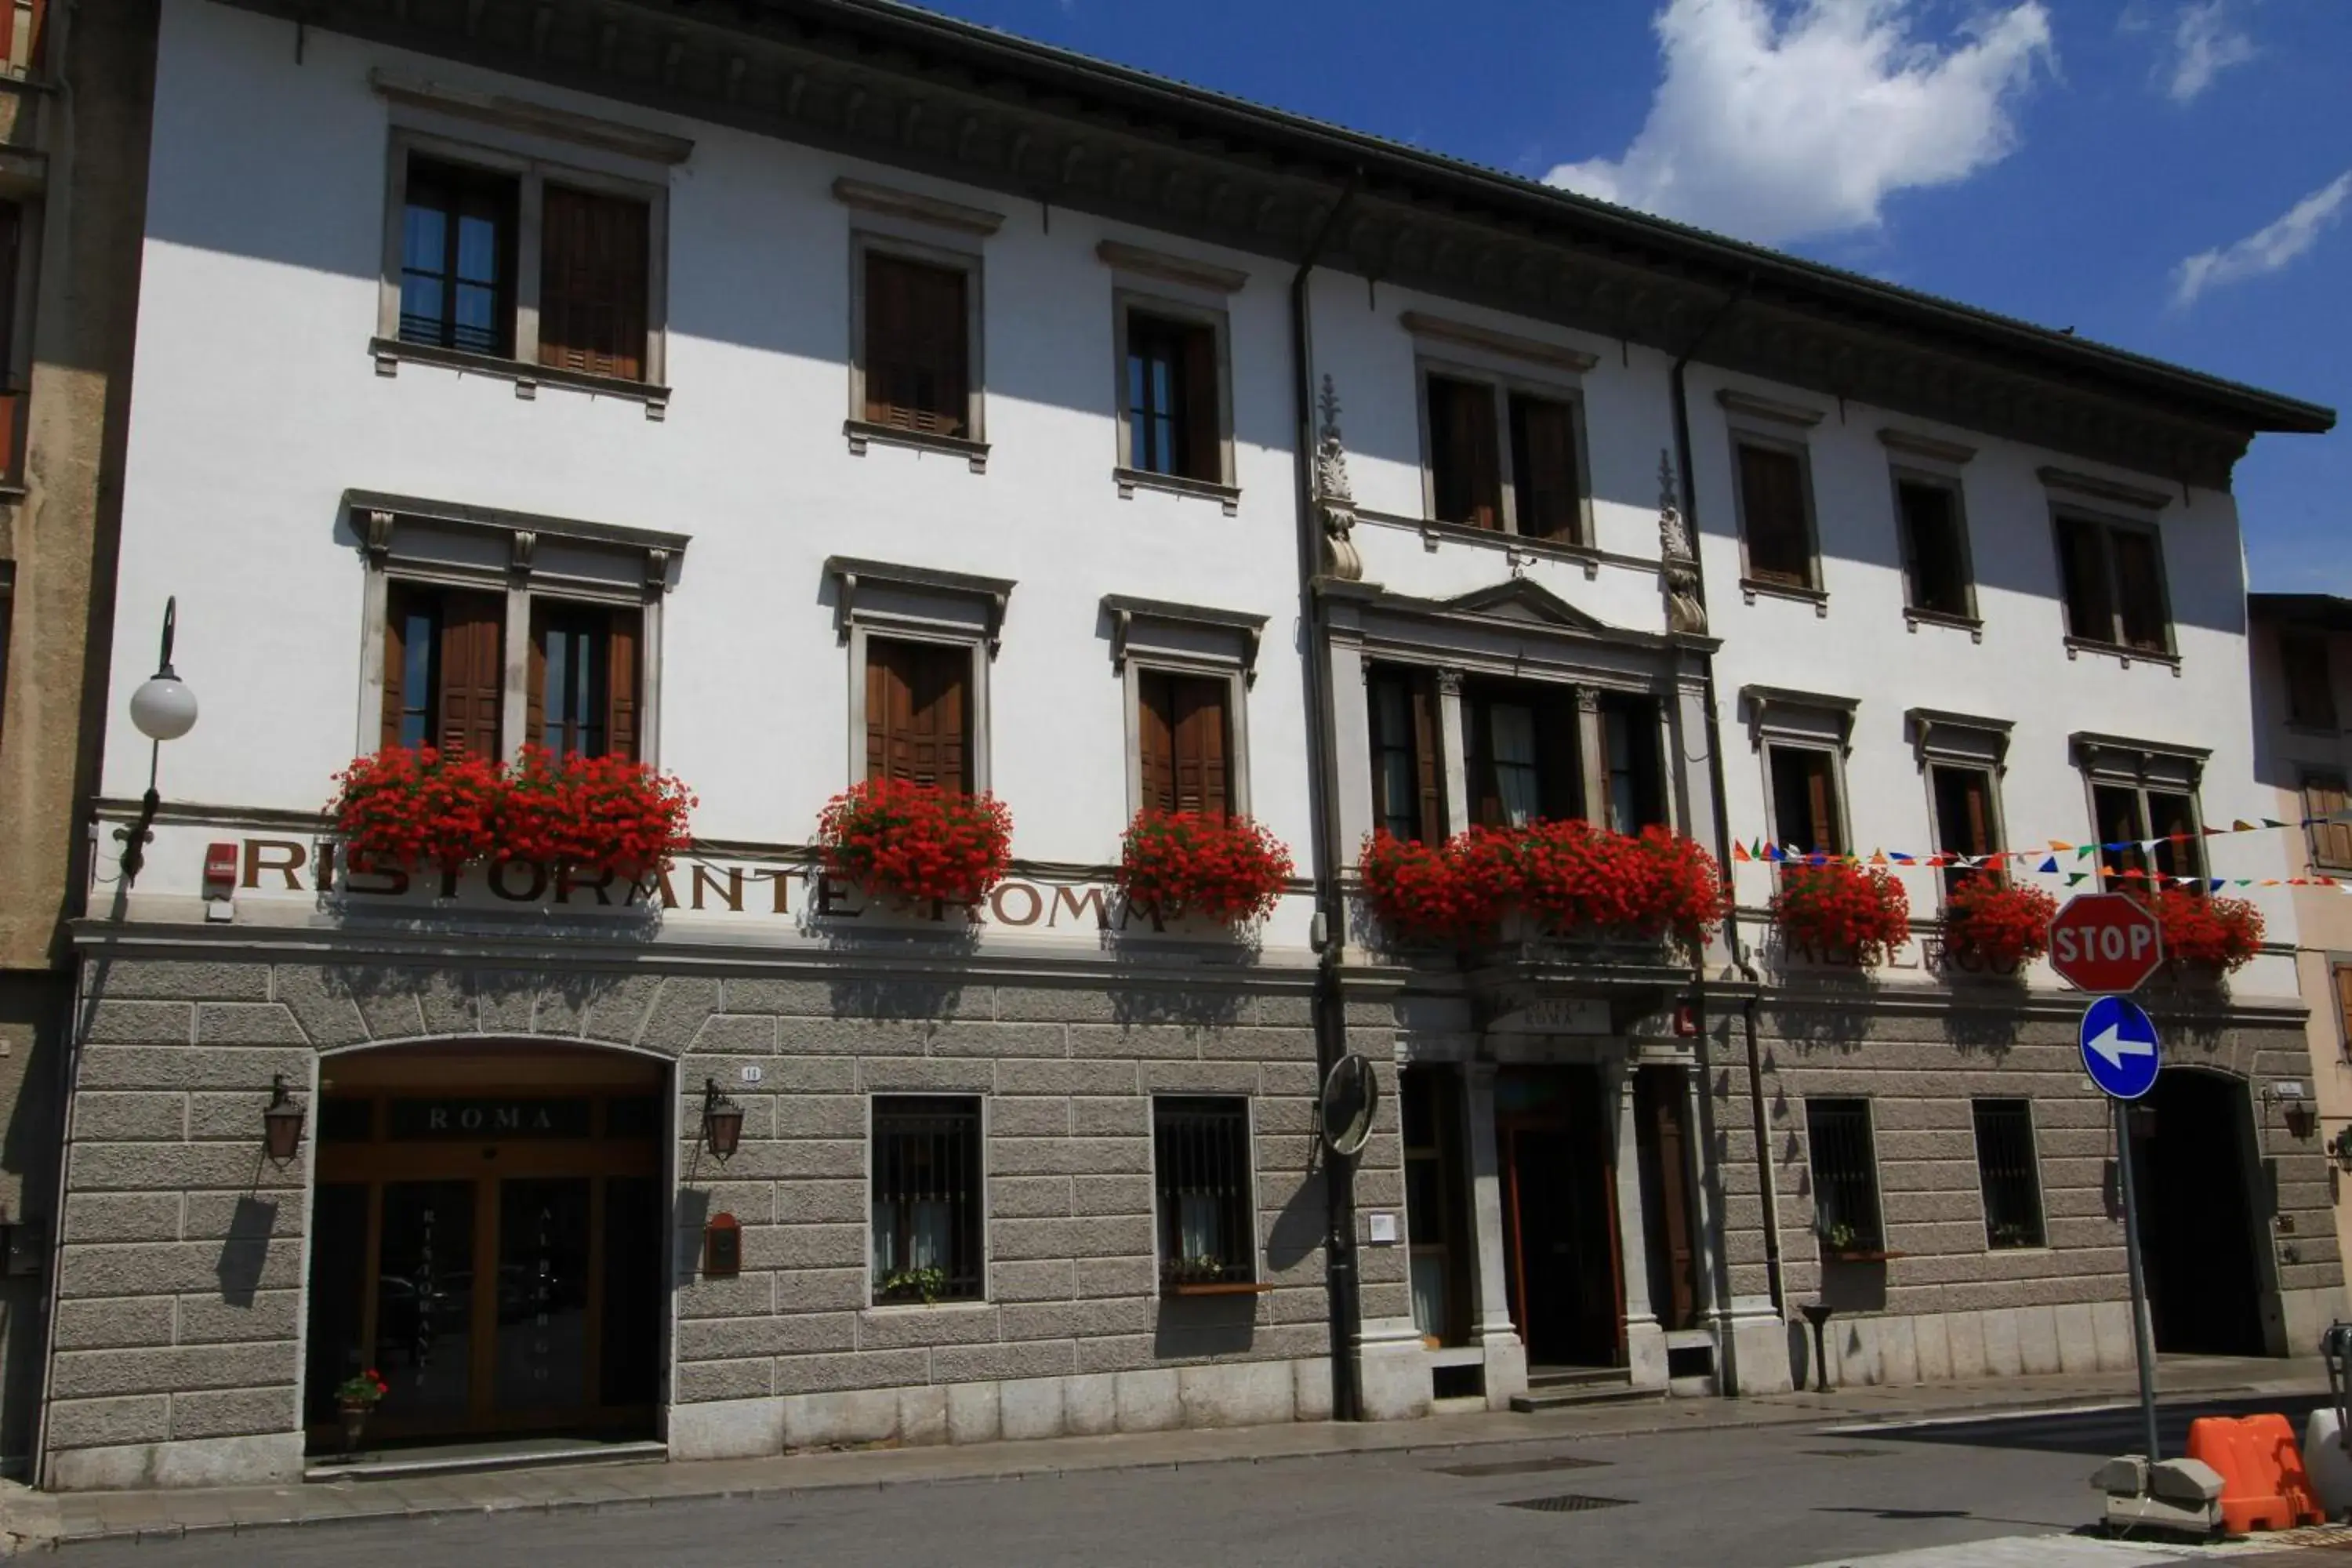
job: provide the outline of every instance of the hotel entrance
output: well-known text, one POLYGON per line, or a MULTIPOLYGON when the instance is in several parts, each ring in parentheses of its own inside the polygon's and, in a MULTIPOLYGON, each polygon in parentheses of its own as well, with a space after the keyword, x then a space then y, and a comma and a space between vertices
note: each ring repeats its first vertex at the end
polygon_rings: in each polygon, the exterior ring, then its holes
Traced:
POLYGON ((624 1054, 551 1047, 494 1052, 469 1046, 418 1047, 330 1058, 321 1075, 304 1403, 306 1428, 314 1452, 341 1447, 335 1388, 362 1367, 377 1369, 390 1388, 368 1421, 369 1446, 529 1434, 652 1435, 662 1365, 665 1205, 661 1152, 667 1123, 666 1068, 624 1054))

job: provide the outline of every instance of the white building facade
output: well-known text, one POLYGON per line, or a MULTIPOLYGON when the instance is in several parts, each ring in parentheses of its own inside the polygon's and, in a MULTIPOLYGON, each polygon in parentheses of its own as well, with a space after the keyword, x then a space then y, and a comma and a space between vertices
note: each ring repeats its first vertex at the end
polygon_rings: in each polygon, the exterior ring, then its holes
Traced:
MULTIPOLYGON (((137 686, 167 596, 201 722, 155 752, 116 713, 83 973, 39 1475, 58 1488, 290 1478, 340 1447, 335 1387, 363 1365, 387 1373, 383 1441, 560 1432, 662 1443, 677 1458, 1428 1411, 1589 1392, 1769 1390, 1807 1373, 1799 1307, 1832 1307, 1834 1377, 1894 1380, 2112 1365, 2130 1353, 2104 1109, 2072 1065, 2071 1013, 2047 975, 1982 980, 1933 962, 1937 874, 1906 870, 1918 935, 1877 978, 1784 959, 1761 925, 1770 867, 1735 864, 1738 940, 1697 958, 1532 941, 1445 951, 1391 942, 1353 890, 1360 843, 1550 816, 1856 854, 2095 840, 2094 816, 2256 817, 2231 461, 2256 430, 2325 428, 2328 415, 909 12, 836 3, 739 27, 677 8, 354 4, 306 14, 171 0, 163 13, 113 680, 137 686), (416 741, 633 754, 691 784, 696 848, 641 889, 520 865, 406 878, 343 865, 319 807, 352 756, 416 741), (1013 875, 968 918, 874 905, 815 876, 808 849, 827 799, 876 773, 993 792, 1013 813, 1013 875), (1154 804, 1248 814, 1292 847, 1300 875, 1239 935, 1128 910, 1110 884, 1124 826, 1154 804), (1317 1085, 1347 1052, 1370 1056, 1385 1093, 1352 1160, 1320 1141, 1317 1085), (292 1159, 263 1156, 260 1112, 281 1093, 307 1120, 292 1159), (740 1147, 722 1161, 706 1112, 722 1095, 742 1111, 740 1147), (1814 1245, 1830 1210, 1868 1217, 1868 1247, 1814 1245)), ((2284 902, 2267 951, 2221 993, 2176 998, 2188 1068, 2149 1137, 2230 1141, 2236 1243, 2223 1294, 2158 1304, 2174 1343, 2280 1352, 2309 1342, 2341 1279, 2316 1146, 2255 1118, 2261 1084, 2308 1074, 2284 902)), ((2273 839, 2199 836, 2200 878, 2279 875, 2273 839)))

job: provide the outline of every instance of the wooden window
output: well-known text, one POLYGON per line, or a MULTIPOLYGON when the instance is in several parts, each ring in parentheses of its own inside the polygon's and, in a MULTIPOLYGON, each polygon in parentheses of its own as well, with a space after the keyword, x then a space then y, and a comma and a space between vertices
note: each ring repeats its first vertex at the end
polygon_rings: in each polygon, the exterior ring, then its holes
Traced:
POLYGON ((1821 748, 1774 744, 1768 747, 1776 840, 1784 850, 1834 855, 1844 853, 1835 755, 1821 748))
POLYGON ((1154 1100, 1154 1177, 1160 1263, 1163 1290, 1175 1292, 1248 1284, 1255 1279, 1256 1238, 1253 1216, 1251 1142, 1247 1101, 1238 1098, 1159 1098, 1154 1100))
POLYGON ((1988 1247, 1992 1249, 2036 1247, 2045 1245, 2039 1186, 2035 1136, 2029 1101, 2022 1100, 1979 1100, 1973 1102, 1973 1121, 1988 1247))
POLYGON ((513 176, 412 156, 407 173, 402 247, 399 337, 405 342, 504 357, 513 354, 518 184, 513 176))
POLYGON ((2147 873, 2161 878, 2203 878, 2202 836, 2194 797, 2182 792, 2120 784, 2095 783, 2093 793, 2095 826, 2101 843, 2100 859, 2103 881, 2116 881, 2126 891, 2147 887, 2147 873))
POLYGON ((1867 1100, 1860 1099, 1808 1099, 1806 1108, 1810 1164, 1813 1185, 1816 1233, 1825 1250, 1835 1252, 1883 1250, 1885 1243, 1879 1207, 1873 1131, 1867 1100))
POLYGON ((2352 965, 2336 965, 2333 970, 2343 1054, 2347 1060, 2352 1060, 2352 965))
POLYGON ((1435 521, 1486 529, 1501 527, 1499 460, 1494 389, 1486 384, 1433 374, 1425 378, 1433 495, 1435 521))
POLYGON ((445 752, 466 752, 496 763, 503 759, 501 723, 504 697, 503 633, 506 605, 502 595, 395 582, 388 585, 384 649, 381 739, 383 746, 433 746, 445 752))
POLYGON ((1433 678, 1428 673, 1390 669, 1376 669, 1368 684, 1372 753, 1372 781, 1376 823, 1394 837, 1408 841, 1440 843, 1447 837, 1443 789, 1438 700, 1433 678))
POLYGON ((2169 649, 2168 619, 2157 534, 2152 530, 2075 516, 2061 516, 2057 521, 2059 553, 2069 633, 2078 639, 2162 654, 2169 649))
POLYGON ((1537 820, 1563 820, 1582 815, 1577 714, 1573 693, 1563 689, 1513 685, 1474 687, 1465 694, 1465 736, 1467 768, 1475 807, 1473 820, 1490 826, 1519 826, 1537 820))
MULTIPOLYGON (((1938 850, 1980 858, 1990 854, 1996 846, 1997 826, 1994 777, 1988 769, 1937 763, 1930 767, 1930 782, 1935 810, 1938 850)), ((1979 878, 1999 879, 1999 874, 1979 867, 1953 865, 1943 868, 1942 879, 1947 898, 1979 878)))
POLYGON ((1802 455, 1788 448, 1743 441, 1738 444, 1740 518, 1747 552, 1747 574, 1753 580, 1793 586, 1812 586, 1813 568, 1806 505, 1802 455))
POLYGON ((635 758, 638 754, 637 721, 642 614, 638 609, 535 601, 532 606, 527 704, 527 728, 533 742, 558 754, 635 758))
POLYGON ((635 380, 645 379, 649 257, 649 207, 644 201, 580 191, 551 184, 544 188, 539 331, 539 363, 570 371, 635 380))
POLYGON ((2286 699, 2287 721, 2292 725, 2334 731, 2338 725, 2330 672, 2328 645, 2325 638, 2309 635, 2282 634, 2278 643, 2286 699))
POLYGON ((2331 869, 2352 868, 2352 820, 2324 820, 2352 809, 2352 798, 2347 798, 2347 783, 2343 773, 2305 773, 2303 787, 2303 814, 2307 824, 2313 865, 2331 869))
POLYGON ((1969 588, 1958 492, 1953 486, 1906 479, 1896 485, 1905 556, 1907 602, 1911 608, 1958 617, 1970 616, 1969 588))
POLYGON ((1185 676, 1145 668, 1138 672, 1140 806, 1150 811, 1196 813, 1222 819, 1233 809, 1228 681, 1220 678, 1185 676))
POLYGON ((970 436, 968 274, 957 267, 930 264, 877 251, 866 253, 864 364, 866 419, 872 423, 929 434, 970 436))
POLYGON ((1607 791, 1606 826, 1618 833, 1633 834, 1647 826, 1664 824, 1666 817, 1661 775, 1660 731, 1656 702, 1648 699, 1612 693, 1601 698, 1601 714, 1607 791))
POLYGON ((1216 483, 1224 480, 1215 331, 1211 326, 1131 310, 1127 319, 1126 392, 1129 467, 1141 470, 1216 483))
POLYGON ((964 793, 971 788, 969 685, 971 678, 971 651, 967 646, 869 639, 866 643, 866 700, 867 775, 964 793))
POLYGON ((873 1299, 877 1303, 915 1303, 950 1300, 980 1300, 984 1293, 981 1110, 976 1099, 896 1097, 874 1100, 871 1147, 871 1263, 873 1299))
POLYGON ((1512 480, 1516 531, 1524 536, 1574 542, 1580 531, 1580 494, 1573 405, 1564 401, 1515 392, 1508 398, 1512 480))

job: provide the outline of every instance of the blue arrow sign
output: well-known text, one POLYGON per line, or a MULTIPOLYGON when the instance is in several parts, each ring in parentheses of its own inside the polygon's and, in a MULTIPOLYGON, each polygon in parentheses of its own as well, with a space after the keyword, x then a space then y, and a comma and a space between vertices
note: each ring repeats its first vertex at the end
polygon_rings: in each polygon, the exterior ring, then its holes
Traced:
POLYGON ((2156 1082, 2160 1064, 2157 1029, 2146 1011, 2120 995, 2098 997, 2086 1006, 2079 1029, 2080 1052, 2085 1070, 2098 1089, 2116 1100, 2135 1100, 2147 1094, 2156 1082))

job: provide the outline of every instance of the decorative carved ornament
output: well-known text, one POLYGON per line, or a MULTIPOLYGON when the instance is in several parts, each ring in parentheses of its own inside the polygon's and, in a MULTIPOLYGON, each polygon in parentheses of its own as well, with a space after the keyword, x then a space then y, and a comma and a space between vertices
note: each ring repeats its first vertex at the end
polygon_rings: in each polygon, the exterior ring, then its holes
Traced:
POLYGON ((1702 597, 1697 561, 1686 525, 1678 507, 1676 473, 1668 450, 1662 448, 1659 472, 1661 486, 1659 530, 1662 562, 1662 578, 1667 599, 1668 628, 1672 633, 1702 636, 1707 634, 1707 617, 1702 597))
POLYGON ((1339 419, 1340 405, 1331 375, 1325 374, 1318 405, 1322 418, 1315 462, 1316 505, 1323 534, 1323 564, 1326 574, 1345 582, 1361 581, 1363 571, 1360 556, 1351 540, 1356 521, 1355 506, 1339 419))

